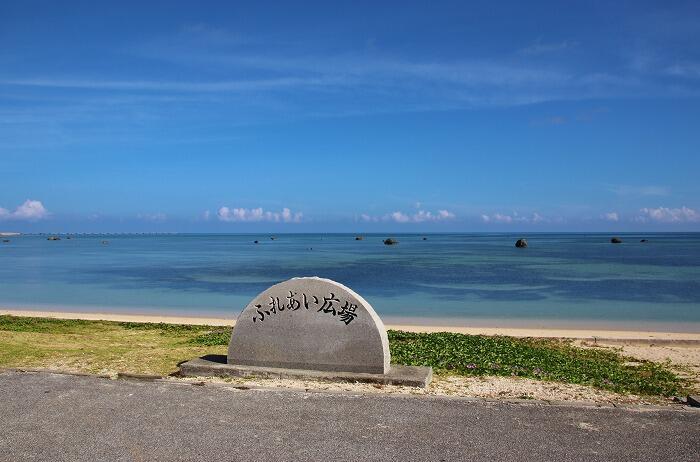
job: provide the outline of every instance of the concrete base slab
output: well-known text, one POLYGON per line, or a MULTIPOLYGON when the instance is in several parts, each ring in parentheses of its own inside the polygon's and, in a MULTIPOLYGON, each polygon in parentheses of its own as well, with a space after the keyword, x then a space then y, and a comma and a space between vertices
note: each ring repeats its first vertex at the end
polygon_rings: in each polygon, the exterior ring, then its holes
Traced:
POLYGON ((400 385, 418 387, 426 387, 432 379, 432 367, 391 365, 389 372, 385 374, 307 370, 263 367, 227 364, 227 357, 223 355, 208 355, 185 362, 180 365, 180 374, 184 376, 217 376, 304 379, 311 379, 347 382, 355 382, 376 383, 388 385, 400 385))

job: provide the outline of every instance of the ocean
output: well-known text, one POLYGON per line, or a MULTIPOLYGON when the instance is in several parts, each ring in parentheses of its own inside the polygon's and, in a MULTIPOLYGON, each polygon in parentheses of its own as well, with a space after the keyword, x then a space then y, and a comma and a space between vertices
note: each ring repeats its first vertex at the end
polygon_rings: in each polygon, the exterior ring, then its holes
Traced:
POLYGON ((275 236, 260 234, 85 235, 61 236, 61 241, 48 241, 46 235, 25 235, 0 242, 0 307, 7 308, 226 317, 234 318, 254 296, 272 284, 297 276, 318 276, 333 279, 352 288, 370 302, 385 322, 445 325, 478 325, 520 327, 599 327, 700 332, 700 233, 619 234, 623 244, 610 244, 611 234, 544 233, 540 234, 469 233, 463 234, 365 234, 363 240, 355 240, 355 234, 280 234, 275 236), (516 249, 514 243, 519 237, 527 237, 529 248, 516 249), (399 245, 387 246, 381 241, 388 236, 399 240, 399 245))

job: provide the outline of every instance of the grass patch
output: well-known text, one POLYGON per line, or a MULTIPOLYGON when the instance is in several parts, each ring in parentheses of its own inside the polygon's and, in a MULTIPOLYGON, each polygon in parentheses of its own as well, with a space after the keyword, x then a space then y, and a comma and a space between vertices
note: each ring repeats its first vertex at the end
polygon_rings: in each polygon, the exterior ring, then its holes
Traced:
POLYGON ((199 336, 222 328, 221 327, 102 321, 65 320, 47 318, 35 318, 0 315, 0 367, 26 367, 51 368, 94 373, 132 372, 137 373, 167 375, 177 371, 180 362, 208 354, 226 354, 226 347, 192 341, 199 336))
POLYGON ((202 333, 189 340, 191 344, 210 346, 221 346, 223 345, 228 346, 231 336, 232 331, 229 327, 225 329, 219 329, 202 333))
POLYGON ((600 349, 585 349, 573 346, 569 341, 561 340, 469 335, 450 333, 413 333, 398 331, 389 331, 390 348, 393 362, 408 365, 428 365, 433 367, 437 373, 480 376, 485 375, 514 376, 577 384, 588 385, 621 393, 631 393, 645 395, 673 396, 684 391, 688 384, 662 364, 626 357, 615 351, 600 349), (637 366, 624 365, 631 360, 641 364, 637 366))
MULTIPOLYGON (((513 376, 592 386, 617 392, 644 395, 671 396, 686 393, 689 383, 675 374, 664 364, 636 360, 609 349, 585 349, 576 347, 567 341, 544 339, 526 339, 497 336, 481 336, 447 333, 411 333, 399 331, 388 331, 392 362, 398 364, 432 366, 437 374, 473 376, 513 376), (637 361, 639 365, 625 365, 631 361, 637 361)), ((78 371, 107 373, 122 371, 166 375, 176 371, 179 362, 207 354, 225 354, 230 337, 230 328, 173 324, 67 320, 0 315, 0 367, 55 367, 78 371)))
POLYGON ((73 332, 87 328, 94 329, 99 326, 99 322, 80 320, 68 320, 48 318, 20 317, 5 315, 0 315, 0 331, 25 332, 41 332, 62 333, 73 332))
POLYGON ((157 323, 129 322, 118 322, 119 326, 125 329, 140 330, 154 330, 169 334, 179 335, 200 332, 210 330, 213 326, 191 325, 179 324, 157 323))

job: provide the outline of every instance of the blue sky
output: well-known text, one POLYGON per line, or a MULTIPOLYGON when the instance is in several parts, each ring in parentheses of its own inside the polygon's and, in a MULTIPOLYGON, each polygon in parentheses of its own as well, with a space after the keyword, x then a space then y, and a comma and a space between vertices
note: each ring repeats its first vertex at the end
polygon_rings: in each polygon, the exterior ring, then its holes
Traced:
POLYGON ((21 2, 0 3, 0 230, 61 231, 301 232, 306 231, 547 231, 700 230, 700 4, 696 2, 479 2, 304 2, 21 2))

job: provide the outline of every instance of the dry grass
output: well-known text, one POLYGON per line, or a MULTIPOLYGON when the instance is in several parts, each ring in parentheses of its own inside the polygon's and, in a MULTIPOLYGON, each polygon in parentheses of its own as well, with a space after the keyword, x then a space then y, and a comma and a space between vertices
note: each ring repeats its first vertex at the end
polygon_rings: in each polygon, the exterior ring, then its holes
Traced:
POLYGON ((149 329, 144 330, 123 328, 119 323, 99 322, 89 328, 78 326, 65 332, 0 331, 0 367, 51 368, 79 372, 110 374, 122 372, 162 375, 168 375, 178 371, 178 363, 206 354, 225 354, 226 347, 190 344, 192 334, 188 332, 169 332, 165 335, 161 330, 149 329))

